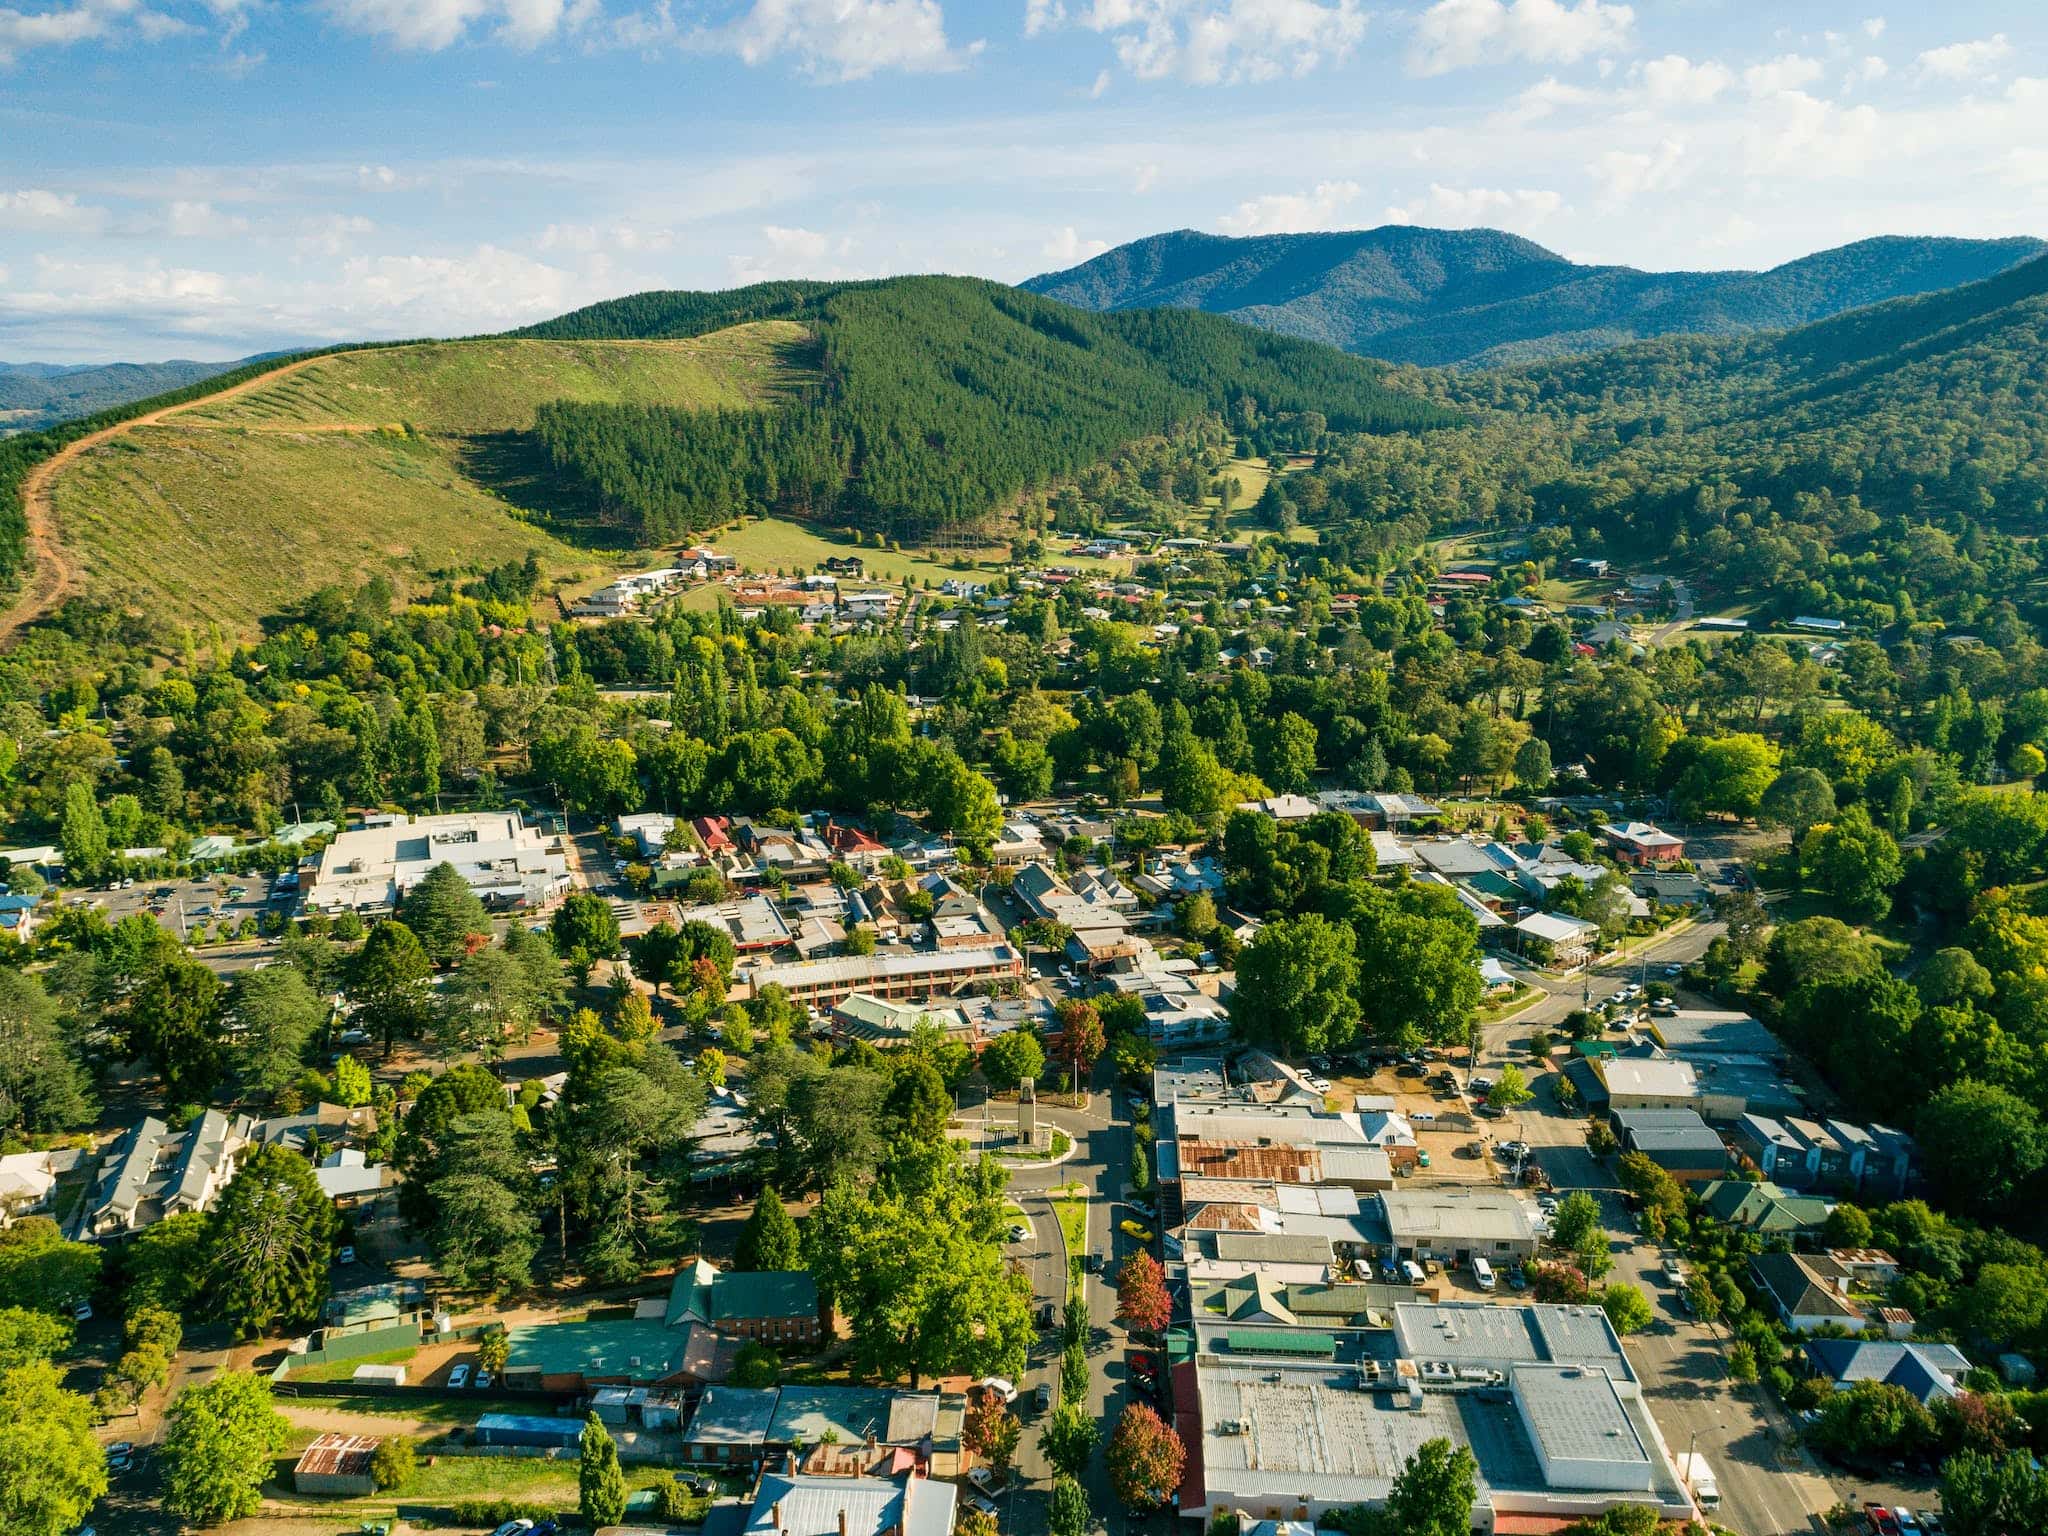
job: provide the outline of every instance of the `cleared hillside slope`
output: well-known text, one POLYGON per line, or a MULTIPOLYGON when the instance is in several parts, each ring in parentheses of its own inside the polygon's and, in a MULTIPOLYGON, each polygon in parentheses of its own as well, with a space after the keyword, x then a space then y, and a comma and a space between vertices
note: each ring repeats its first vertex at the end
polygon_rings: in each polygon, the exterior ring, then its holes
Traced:
POLYGON ((522 438, 543 403, 561 400, 737 410, 775 400, 801 375, 803 331, 797 326, 767 323, 675 343, 549 342, 510 339, 426 344, 333 354, 123 427, 78 453, 49 478, 45 505, 59 557, 69 568, 68 590, 140 611, 161 625, 218 623, 230 633, 251 633, 262 618, 321 585, 385 573, 403 588, 417 587, 433 573, 520 558, 531 549, 554 574, 589 568, 600 558, 548 531, 559 512, 522 438))

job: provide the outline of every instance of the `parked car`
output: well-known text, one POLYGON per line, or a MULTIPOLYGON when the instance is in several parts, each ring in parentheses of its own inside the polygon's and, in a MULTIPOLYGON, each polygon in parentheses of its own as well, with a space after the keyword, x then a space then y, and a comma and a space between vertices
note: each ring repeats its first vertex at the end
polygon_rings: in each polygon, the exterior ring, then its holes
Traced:
POLYGON ((1495 1085, 1493 1079, 1483 1076, 1474 1076, 1469 1081, 1468 1088, 1470 1093, 1475 1097, 1482 1097, 1491 1091, 1495 1085))
POLYGON ((1865 1523, 1872 1536, 1900 1536, 1899 1525, 1891 1510, 1884 1506, 1867 1503, 1864 1510, 1865 1523))
POLYGON ((1013 1403, 1019 1393, 1017 1387, 1007 1379, 997 1376, 989 1376, 979 1383, 983 1391, 994 1396, 1006 1405, 1013 1403))
POLYGON ((467 1387, 472 1373, 472 1365, 466 1361, 454 1365, 448 1376, 447 1385, 450 1390, 461 1390, 467 1387))
POLYGON ((535 1523, 529 1519, 520 1518, 506 1521, 492 1532, 492 1536, 518 1536, 522 1533, 532 1532, 535 1523))
POLYGON ((339 1265, 351 1265, 356 1262, 357 1256, 355 1248, 351 1245, 344 1245, 337 1250, 335 1262, 339 1265))
POLYGON ((977 1466, 970 1469, 967 1474, 968 1479, 974 1487, 985 1492, 991 1491, 996 1485, 995 1475, 991 1469, 985 1466, 977 1466))
POLYGON ((75 1321, 83 1322, 91 1320, 94 1314, 91 1302, 81 1300, 72 1307, 72 1315, 75 1321))
POLYGON ((495 1381, 491 1371, 480 1369, 476 1372, 475 1382, 476 1390, 483 1391, 490 1389, 495 1381))
POLYGON ((998 1513, 998 1506, 984 1494, 977 1492, 968 1495, 968 1503, 974 1508, 990 1518, 996 1517, 998 1513))
POLYGON ((1099 1251, 1091 1251, 1085 1256, 1084 1267, 1087 1273, 1100 1273, 1104 1266, 1104 1255, 1099 1251))
POLYGON ((1154 1232, 1134 1220, 1127 1218, 1119 1223, 1119 1230, 1140 1243, 1151 1244, 1154 1240, 1154 1232))
POLYGON ((1041 1382, 1036 1388, 1034 1394, 1034 1400, 1037 1410, 1041 1413, 1050 1411, 1052 1404, 1052 1390, 1049 1383, 1041 1382))
POLYGON ((1045 1302, 1040 1305, 1038 1312, 1038 1325, 1041 1331, 1050 1331, 1055 1325, 1056 1318, 1054 1305, 1050 1302, 1045 1302))

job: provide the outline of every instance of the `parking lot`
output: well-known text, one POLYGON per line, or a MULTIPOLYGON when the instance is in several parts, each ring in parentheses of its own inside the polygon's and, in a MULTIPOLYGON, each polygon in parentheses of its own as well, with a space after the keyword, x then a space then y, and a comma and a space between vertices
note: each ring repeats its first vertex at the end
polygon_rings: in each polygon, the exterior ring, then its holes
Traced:
POLYGON ((135 879, 116 889, 99 888, 74 898, 103 911, 111 924, 140 911, 153 915, 162 926, 182 937, 205 929, 216 934, 224 921, 238 928, 247 919, 258 919, 269 907, 273 879, 260 873, 234 875, 224 874, 168 880, 135 879))

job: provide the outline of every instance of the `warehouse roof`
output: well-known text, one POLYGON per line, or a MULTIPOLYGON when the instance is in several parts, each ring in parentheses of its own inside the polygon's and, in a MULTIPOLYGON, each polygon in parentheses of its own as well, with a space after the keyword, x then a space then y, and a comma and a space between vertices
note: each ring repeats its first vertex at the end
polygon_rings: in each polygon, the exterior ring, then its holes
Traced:
POLYGON ((1539 1453, 1549 1461, 1624 1463, 1648 1468, 1652 1457, 1608 1375, 1600 1369, 1562 1363, 1533 1363, 1516 1365, 1511 1374, 1513 1389, 1521 1396, 1539 1453))

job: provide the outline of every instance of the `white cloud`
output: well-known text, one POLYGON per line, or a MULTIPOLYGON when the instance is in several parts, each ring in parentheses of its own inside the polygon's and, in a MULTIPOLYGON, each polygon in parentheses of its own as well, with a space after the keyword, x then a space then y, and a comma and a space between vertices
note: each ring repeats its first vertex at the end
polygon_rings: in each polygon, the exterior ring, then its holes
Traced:
POLYGON ((196 200, 174 200, 165 207, 161 222, 162 231, 170 237, 184 239, 221 239, 247 234, 250 226, 246 218, 221 213, 208 202, 196 200))
POLYGON ((1867 37, 1874 40, 1882 36, 1886 29, 1886 19, 1881 16, 1867 18, 1862 25, 1862 30, 1867 37))
POLYGON ((1991 77, 1992 67, 2007 58, 2012 50, 2005 34, 1999 33, 1985 39, 1959 42, 1921 52, 1916 60, 1921 78, 1961 83, 1991 77))
POLYGON ((442 51, 469 34, 472 27, 488 31, 497 41, 528 51, 566 32, 576 31, 595 14, 595 5, 583 0, 424 0, 322 0, 326 13, 345 28, 387 41, 403 50, 442 51))
POLYGON ((1044 259, 1057 269, 1077 265, 1103 253, 1110 248, 1106 240, 1081 238, 1073 226, 1069 225, 1055 230, 1041 248, 1044 259))
POLYGON ((947 39, 943 12, 936 0, 755 0, 747 13, 727 27, 704 37, 709 45, 726 47, 751 66, 784 56, 793 57, 804 72, 832 80, 859 80, 883 71, 927 72, 954 69, 984 46, 978 41, 956 50, 947 39))
POLYGON ((1600 51, 1627 47, 1635 18, 1630 6, 1594 0, 1439 0, 1417 19, 1415 41, 1408 60, 1411 73, 1433 75, 1472 65, 1515 58, 1535 62, 1571 63, 1600 51))
POLYGON ((1132 190, 1135 195, 1144 195, 1152 191, 1157 186, 1160 175, 1160 166, 1155 162, 1147 162, 1137 168, 1133 178, 1132 190))
POLYGON ((1341 226, 1343 210, 1355 202, 1361 190, 1355 181, 1324 181, 1307 194, 1268 194, 1240 204, 1236 212, 1218 219, 1219 226, 1228 234, 1253 235, 1327 230, 1341 226))
POLYGON ((1197 84, 1255 82, 1308 74, 1325 63, 1343 62, 1365 36, 1367 19, 1356 0, 1094 0, 1074 17, 1078 24, 1111 38, 1119 62, 1140 79, 1178 78, 1197 84))
POLYGON ((1509 123, 1528 123, 1547 117, 1562 108, 1581 106, 1603 100, 1602 93, 1596 90, 1567 84, 1551 76, 1518 93, 1501 115, 1509 123))
POLYGON ((139 0, 81 0, 76 4, 32 13, 0 6, 0 66, 10 65, 30 50, 42 47, 66 47, 90 41, 124 40, 132 36, 149 43, 190 30, 188 24, 164 13, 150 10, 139 0))
POLYGON ((1785 54, 1763 63, 1751 66, 1744 71, 1743 81, 1753 95, 1764 96, 1796 90, 1817 80, 1823 72, 1823 65, 1814 58, 1796 54, 1785 54))
POLYGON ((851 236, 833 236, 803 227, 763 225, 757 232, 764 249, 728 258, 728 269, 735 282, 748 283, 783 278, 840 280, 875 275, 854 262, 858 246, 851 236))
POLYGON ((1454 228, 1475 226, 1530 227, 1541 223, 1563 209, 1563 197, 1557 192, 1544 189, 1503 189, 1432 184, 1424 197, 1403 205, 1390 206, 1386 211, 1388 221, 1454 228))
POLYGON ((539 241, 540 248, 547 251, 564 250, 586 254, 603 253, 635 254, 670 250, 674 242, 673 232, 664 228, 648 228, 627 221, 606 225, 555 223, 546 227, 539 241))
POLYGON ((105 209, 81 204, 75 194, 32 188, 0 193, 0 230, 17 230, 70 235, 90 235, 99 233, 108 227, 109 215, 105 209))
POLYGON ((1696 64, 1681 55, 1669 54, 1643 64, 1641 72, 1641 82, 1646 97, 1655 106, 1699 106, 1707 104, 1733 84, 1733 73, 1717 61, 1707 60, 1696 64))
POLYGON ((1843 107, 1794 89, 1777 92, 1744 124, 1743 137, 1746 164, 1752 172, 1807 180, 1853 176, 1867 169, 1882 150, 1880 114, 1870 106, 1843 107))
POLYGON ((1067 20, 1063 0, 1027 0, 1023 35, 1030 38, 1058 28, 1067 20))
POLYGON ((334 213, 302 219, 296 241, 296 247, 300 255, 338 257, 361 239, 375 232, 376 225, 365 216, 334 213))
POLYGON ((1625 204, 1642 193, 1662 190, 1672 184, 1685 157, 1685 145, 1677 139, 1666 139, 1652 152, 1612 150, 1601 155, 1592 169, 1601 186, 1602 199, 1610 206, 1625 204))

